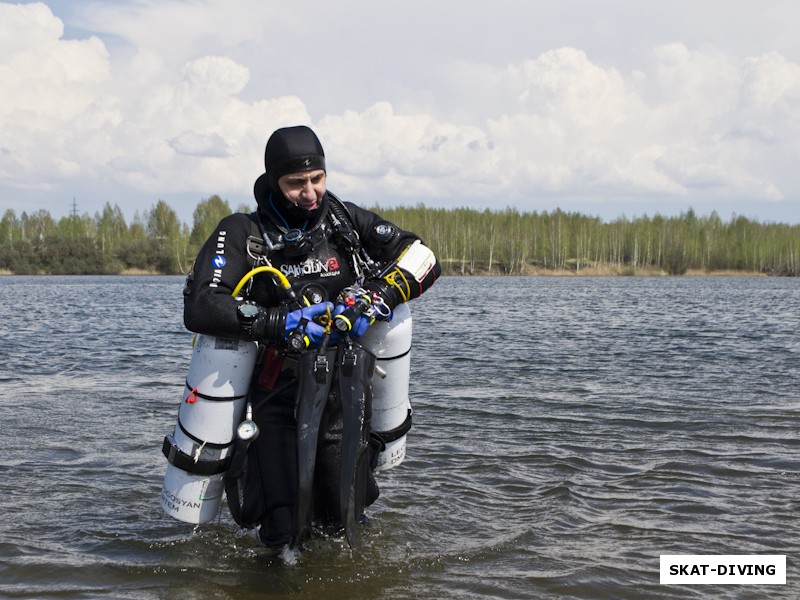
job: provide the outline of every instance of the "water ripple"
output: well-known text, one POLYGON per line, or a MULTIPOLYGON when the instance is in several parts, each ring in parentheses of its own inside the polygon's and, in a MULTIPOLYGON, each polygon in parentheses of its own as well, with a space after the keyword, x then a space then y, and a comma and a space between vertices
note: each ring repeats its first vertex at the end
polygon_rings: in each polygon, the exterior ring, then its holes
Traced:
POLYGON ((405 464, 380 476, 381 498, 370 508, 363 546, 351 552, 340 537, 315 537, 309 551, 288 560, 263 549, 252 533, 239 531, 226 512, 215 522, 195 529, 165 517, 157 505, 164 465, 160 440, 173 427, 191 349, 191 337, 180 324, 182 278, 46 278, 0 277, 0 415, 5 429, 0 441, 0 493, 7 500, 0 528, 0 596, 12 598, 275 598, 586 598, 796 598, 800 589, 792 571, 786 586, 763 588, 728 586, 660 587, 657 572, 660 554, 786 554, 790 566, 800 553, 800 454, 798 388, 800 341, 800 282, 788 279, 616 278, 445 278, 413 306, 415 334, 412 354, 414 421, 405 464), (47 302, 56 295, 64 305, 45 321, 29 319, 18 303, 47 302))

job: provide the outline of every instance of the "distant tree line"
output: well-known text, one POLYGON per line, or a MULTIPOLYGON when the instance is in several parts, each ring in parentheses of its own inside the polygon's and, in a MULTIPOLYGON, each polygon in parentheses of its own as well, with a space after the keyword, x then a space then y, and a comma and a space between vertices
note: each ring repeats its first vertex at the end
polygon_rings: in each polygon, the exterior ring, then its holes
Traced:
MULTIPOLYGON (((716 213, 700 218, 692 209, 675 217, 647 216, 629 220, 624 216, 608 223, 598 218, 557 210, 550 212, 521 212, 514 210, 435 209, 420 205, 413 207, 389 208, 371 207, 387 219, 420 235, 438 256, 447 274, 527 274, 535 272, 558 272, 630 274, 652 271, 678 275, 691 271, 740 271, 789 276, 800 275, 800 225, 761 223, 738 215, 725 222, 716 213)), ((0 269, 17 274, 115 274, 127 272, 186 273, 199 248, 221 219, 233 212, 228 202, 215 195, 200 201, 194 212, 192 227, 181 223, 175 211, 161 200, 143 214, 137 213, 129 224, 118 207, 108 203, 94 216, 73 214, 56 221, 45 210, 18 215, 8 209, 0 221, 0 269)), ((251 212, 252 208, 242 205, 235 212, 251 212)))
MULTIPOLYGON (((13 210, 7 210, 0 221, 0 269, 19 274, 117 274, 127 272, 142 272, 166 274, 186 273, 200 247, 221 219, 233 212, 228 202, 215 195, 199 202, 193 214, 193 225, 191 229, 180 221, 175 211, 161 200, 143 214, 136 213, 131 224, 127 223, 120 208, 107 202, 101 211, 94 216, 73 214, 55 221, 45 209, 30 214, 23 212, 18 218, 13 210)), ((241 205, 236 211, 251 212, 251 208, 241 205)))
POLYGON ((509 208, 499 211, 465 209, 445 210, 419 207, 376 209, 387 219, 420 235, 437 254, 449 273, 471 274, 476 273, 524 274, 545 271, 602 272, 616 274, 633 274, 645 271, 659 271, 674 275, 684 274, 688 271, 744 271, 775 275, 797 276, 800 272, 800 225, 761 223, 738 215, 725 222, 715 213, 701 218, 691 209, 676 217, 646 216, 630 220, 622 217, 607 223, 599 218, 557 210, 550 212, 522 212, 509 208))

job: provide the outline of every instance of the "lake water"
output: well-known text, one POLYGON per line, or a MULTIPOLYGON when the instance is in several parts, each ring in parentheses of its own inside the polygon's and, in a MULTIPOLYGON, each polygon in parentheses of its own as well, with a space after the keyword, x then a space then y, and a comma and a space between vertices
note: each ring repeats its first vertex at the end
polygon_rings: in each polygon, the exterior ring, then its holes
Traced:
POLYGON ((224 509, 219 521, 195 528, 164 516, 158 502, 166 462, 161 453, 162 438, 173 429, 190 355, 191 335, 182 328, 181 277, 5 277, 0 277, 0 597, 35 599, 137 598, 144 599, 368 598, 372 599, 451 598, 796 598, 800 596, 800 280, 771 278, 442 278, 424 297, 413 302, 412 402, 416 411, 405 463, 379 477, 382 496, 370 509, 363 545, 352 552, 340 539, 318 539, 292 564, 265 551, 251 533, 239 531, 224 509), (659 557, 663 554, 786 554, 788 584, 781 586, 660 586, 659 557))

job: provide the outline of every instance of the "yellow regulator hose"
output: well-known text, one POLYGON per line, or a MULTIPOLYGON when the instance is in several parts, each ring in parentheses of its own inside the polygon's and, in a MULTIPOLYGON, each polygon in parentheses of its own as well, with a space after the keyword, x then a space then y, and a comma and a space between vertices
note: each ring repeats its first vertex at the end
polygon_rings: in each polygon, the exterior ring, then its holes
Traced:
POLYGON ((268 272, 276 277, 285 290, 286 290, 290 297, 294 297, 294 294, 291 288, 291 284, 285 276, 278 270, 273 267, 267 266, 262 266, 254 269, 247 273, 239 282, 231 294, 235 297, 238 296, 241 290, 251 278, 260 273, 264 272, 268 272))

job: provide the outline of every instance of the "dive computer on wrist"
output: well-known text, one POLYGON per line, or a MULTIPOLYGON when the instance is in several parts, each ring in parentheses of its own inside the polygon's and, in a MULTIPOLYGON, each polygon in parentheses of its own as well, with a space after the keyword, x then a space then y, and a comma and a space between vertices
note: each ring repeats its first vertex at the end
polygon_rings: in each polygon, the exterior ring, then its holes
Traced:
POLYGON ((253 323, 260 314, 262 310, 255 303, 248 301, 244 301, 237 306, 237 311, 240 323, 240 330, 243 337, 250 339, 253 337, 253 323))

